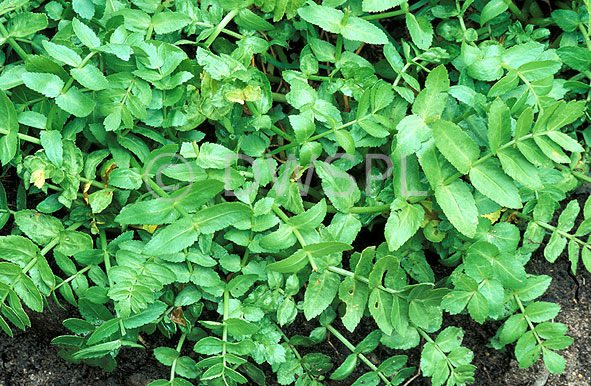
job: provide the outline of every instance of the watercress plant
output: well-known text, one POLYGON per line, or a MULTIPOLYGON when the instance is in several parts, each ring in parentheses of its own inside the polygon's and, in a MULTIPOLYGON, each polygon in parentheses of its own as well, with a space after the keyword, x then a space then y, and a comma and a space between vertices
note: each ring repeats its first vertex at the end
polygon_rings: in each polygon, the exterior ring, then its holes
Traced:
POLYGON ((153 381, 150 386, 265 384, 326 385, 342 380, 352 385, 400 385, 418 372, 405 355, 378 357, 372 353, 421 347, 420 374, 436 385, 463 385, 475 382, 472 350, 461 345, 465 331, 444 322, 444 314, 466 314, 478 323, 503 322, 491 343, 497 350, 512 343, 520 367, 528 367, 541 357, 552 374, 564 371, 565 359, 557 352, 572 343, 564 325, 553 321, 560 307, 540 299, 552 278, 526 272, 525 265, 546 239, 543 254, 551 264, 566 247, 574 274, 580 261, 591 271, 591 199, 583 203, 584 221, 574 228, 582 204, 570 198, 574 190, 590 182, 588 109, 591 54, 589 1, 561 2, 550 14, 539 1, 526 1, 520 9, 512 0, 345 0, 315 1, 295 0, 105 0, 46 1, 6 0, 0 2, 0 158, 3 174, 0 195, 0 328, 8 335, 32 325, 26 312, 43 312, 49 298, 73 305, 79 314, 62 322, 71 333, 53 339, 64 359, 113 370, 122 347, 143 348, 141 335, 159 333, 178 343, 153 349, 156 359, 170 368, 170 378, 153 381), (348 350, 337 363, 318 348, 332 337, 348 350), (552 221, 562 202, 565 209, 552 221))

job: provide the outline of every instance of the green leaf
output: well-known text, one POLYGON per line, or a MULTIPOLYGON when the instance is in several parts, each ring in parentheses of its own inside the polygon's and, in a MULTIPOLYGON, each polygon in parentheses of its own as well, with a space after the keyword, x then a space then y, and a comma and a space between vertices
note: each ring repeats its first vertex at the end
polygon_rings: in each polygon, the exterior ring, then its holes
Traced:
POLYGON ((108 82, 106 78, 100 70, 91 64, 87 64, 82 68, 73 68, 70 72, 73 78, 79 83, 83 86, 90 89, 94 91, 99 91, 108 88, 108 82))
POLYGON ((382 332, 387 335, 391 335, 393 328, 391 320, 392 298, 392 294, 383 291, 376 287, 371 292, 368 303, 369 312, 376 322, 382 332))
POLYGON ((35 242, 40 245, 46 245, 59 236, 59 234, 64 228, 60 220, 51 216, 39 213, 33 210, 22 210, 14 214, 15 222, 24 233, 35 242))
POLYGON ((330 379, 337 380, 342 380, 348 377, 354 370, 357 364, 357 354, 350 354, 336 370, 331 374, 330 379))
POLYGON ((21 268, 15 264, 6 262, 0 262, 0 283, 4 283, 12 288, 28 307, 37 312, 42 312, 43 308, 43 302, 41 294, 33 281, 28 276, 23 273, 21 268))
POLYGON ((393 8, 401 4, 404 0, 363 0, 362 6, 362 10, 365 12, 375 13, 376 12, 382 12, 389 9, 393 8))
POLYGON ((87 47, 91 49, 98 48, 101 44, 100 40, 97 36, 92 29, 85 24, 81 22, 76 18, 72 19, 72 24, 74 32, 82 44, 87 47))
POLYGON ((230 203, 222 203, 202 210, 198 212, 192 217, 195 228, 201 233, 212 233, 225 228, 231 225, 239 229, 248 229, 250 226, 252 212, 251 208, 244 204, 236 202, 230 203))
POLYGON ((489 21, 507 10, 508 8, 506 1, 502 0, 492 0, 488 2, 483 8, 480 15, 480 24, 481 26, 485 24, 489 21))
POLYGON ((513 148, 509 147, 499 151, 497 154, 504 172, 512 178, 527 187, 534 190, 538 190, 542 188, 542 183, 537 168, 528 161, 520 152, 513 148))
POLYGON ((557 304, 546 302, 536 302, 529 305, 525 308, 525 314, 532 322, 536 323, 540 323, 552 319, 557 316, 557 315, 560 310, 560 306, 557 304))
POLYGON ((341 284, 339 288, 339 297, 346 305, 345 313, 342 317, 343 324, 349 331, 353 331, 362 319, 366 306, 369 294, 369 290, 366 284, 350 277, 346 277, 341 284))
POLYGON ((318 5, 311 3, 308 6, 298 9, 298 14, 306 21, 316 25, 329 32, 340 34, 349 40, 360 41, 371 44, 386 44, 388 40, 385 34, 377 27, 369 22, 354 16, 349 16, 344 24, 342 22, 345 15, 343 12, 330 7, 318 5))
POLYGON ((310 276, 309 282, 304 295, 304 302, 303 306, 306 319, 309 320, 321 314, 330 304, 336 295, 340 284, 340 277, 338 274, 325 270, 323 273, 313 272, 310 276))
POLYGON ((46 15, 41 13, 23 12, 9 17, 8 33, 9 32, 9 37, 22 38, 26 37, 46 28, 48 25, 48 20, 46 15))
POLYGON ((344 149, 347 154, 354 154, 355 150, 355 145, 354 140, 349 131, 345 130, 339 130, 334 133, 338 143, 344 149))
POLYGON ((487 299, 479 292, 473 293, 473 295, 468 304, 468 310, 472 318, 477 322, 481 324, 484 322, 489 313, 489 305, 487 299))
POLYGON ((511 179, 491 160, 488 160, 479 164, 472 168, 469 173, 470 179, 475 188, 483 194, 500 205, 510 208, 517 209, 522 207, 521 199, 518 190, 511 179))
POLYGON ((519 368, 525 368, 531 366, 539 358, 541 351, 541 346, 537 344, 535 337, 532 331, 528 331, 520 337, 515 347, 515 354, 517 359, 519 363, 519 368))
POLYGON ((360 199, 361 195, 360 191, 354 179, 348 174, 336 166, 322 161, 315 161, 314 164, 316 172, 322 180, 322 185, 325 195, 331 200, 333 205, 341 212, 347 213, 352 206, 360 199))
POLYGON ((559 374, 564 372, 566 364, 565 359, 560 355, 546 348, 543 348, 543 357, 544 363, 549 372, 555 374, 559 374))
POLYGON ((183 219, 177 220, 158 231, 146 245, 143 252, 148 255, 156 256, 161 255, 175 253, 192 245, 197 239, 199 233, 195 224, 190 218, 181 218, 183 219))
POLYGON ((57 60, 73 67, 77 67, 82 63, 82 58, 73 50, 65 46, 60 45, 53 43, 49 41, 43 40, 42 44, 44 48, 50 56, 57 60))
POLYGON ((48 97, 54 98, 60 95, 61 91, 64 86, 64 83, 61 78, 56 75, 47 73, 39 73, 27 72, 22 75, 23 81, 27 87, 48 97))
POLYGON ((560 28, 566 32, 571 32, 575 31, 578 27, 579 23, 579 18, 576 12, 572 10, 564 9, 558 9, 553 11, 551 15, 553 19, 560 28))
POLYGON ((431 129, 426 124, 422 118, 415 114, 404 117, 396 127, 398 132, 396 135, 398 147, 403 154, 408 155, 415 153, 420 149, 422 143, 431 138, 431 129))
POLYGON ((118 350, 121 346, 121 340, 116 340, 114 341, 108 342, 85 348, 74 353, 73 356, 76 359, 83 359, 98 358, 107 355, 113 351, 118 350))
POLYGON ((530 82, 532 82, 554 75, 561 67, 561 63, 557 61, 547 60, 543 61, 536 61, 527 63, 520 66, 517 71, 523 77, 530 82))
POLYGON ((110 205, 113 199, 113 189, 102 189, 92 193, 88 197, 88 201, 90 206, 93 213, 100 213, 110 205))
POLYGON ((122 224, 129 224, 154 225, 169 224, 178 218, 179 214, 174 208, 175 206, 175 201, 167 199, 152 199, 154 200, 141 201, 125 206, 114 220, 122 224))
POLYGON ((500 98, 498 98, 491 104, 488 119, 488 139, 492 154, 496 154, 499 147, 504 144, 510 141, 511 137, 511 131, 510 110, 500 98))
POLYGON ((174 349, 167 347, 158 347, 154 349, 154 355, 159 362, 166 366, 171 366, 173 363, 180 355, 178 351, 174 349))
POLYGON ((294 253, 290 256, 284 259, 266 266, 267 270, 273 271, 281 273, 288 273, 297 272, 305 267, 309 263, 309 258, 304 250, 300 249, 294 253))
POLYGON ((90 19, 94 16, 95 12, 95 8, 94 3, 90 0, 73 0, 72 3, 73 8, 78 15, 85 19, 90 19))
POLYGON ((429 20, 424 16, 416 16, 408 11, 405 15, 406 21, 406 25, 410 33, 412 40, 420 49, 424 50, 428 50, 431 46, 433 38, 433 28, 429 20))
POLYGON ((152 18, 152 23, 154 27, 154 31, 158 34, 165 34, 177 31, 183 28, 191 23, 191 18, 183 13, 177 12, 164 11, 156 13, 152 18))
POLYGON ((388 39, 383 31, 368 21, 354 16, 349 16, 346 22, 342 27, 340 33, 348 40, 364 42, 370 44, 377 44, 382 45, 388 43, 388 39))
POLYGON ((508 344, 512 343, 522 336, 527 329, 528 325, 526 320, 523 314, 514 314, 509 317, 505 322, 501 328, 500 332, 499 337, 500 342, 504 344, 508 344))
POLYGON ((405 200, 397 199, 392 203, 390 215, 385 226, 385 235, 390 251, 398 250, 406 241, 416 233, 423 222, 425 213, 421 205, 414 205, 408 204, 405 200))
POLYGON ((59 167, 62 166, 63 160, 63 153, 62 136, 60 132, 56 130, 49 131, 41 131, 40 136, 41 145, 42 145, 49 160, 55 165, 59 167))
POLYGON ((474 198, 467 184, 461 180, 457 180, 448 185, 440 185, 435 190, 435 195, 437 202, 441 207, 446 216, 455 228, 461 233, 468 237, 474 237, 478 223, 478 213, 474 198))
POLYGON ((438 149, 454 167, 456 167, 461 173, 466 174, 470 169, 473 163, 478 159, 480 152, 477 144, 460 128, 452 122, 441 120, 437 120, 432 126, 435 143, 438 149))
POLYGON ((95 105, 95 101, 86 95, 81 92, 75 87, 71 87, 65 94, 62 94, 57 97, 56 100, 57 105, 63 110, 78 117, 85 117, 89 115, 94 109, 95 105))

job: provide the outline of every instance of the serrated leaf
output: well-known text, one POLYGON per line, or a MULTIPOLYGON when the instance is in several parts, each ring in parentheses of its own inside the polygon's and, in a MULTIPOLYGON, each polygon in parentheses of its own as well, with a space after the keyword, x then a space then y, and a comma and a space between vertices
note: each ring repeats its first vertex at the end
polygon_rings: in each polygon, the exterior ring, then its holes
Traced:
POLYGON ((91 64, 87 64, 82 68, 73 68, 70 72, 73 78, 79 83, 83 86, 87 88, 95 91, 99 91, 108 88, 108 83, 107 79, 100 70, 91 64))
POLYGON ((448 185, 440 185, 435 190, 435 195, 437 202, 441 207, 446 216, 455 228, 461 233, 468 237, 474 237, 478 223, 478 212, 474 198, 467 184, 462 181, 457 180, 448 185))
POLYGON ((65 46, 56 44, 49 41, 43 40, 42 44, 45 49, 50 56, 57 60, 73 67, 77 67, 82 63, 82 58, 73 50, 65 46))
POLYGON ((190 17, 182 13, 178 12, 172 12, 166 11, 156 13, 152 18, 152 23, 154 27, 154 31, 158 34, 165 34, 177 31, 183 28, 192 22, 190 17))
POLYGON ((79 21, 79 20, 75 18, 72 20, 72 24, 74 32, 83 45, 91 49, 98 48, 101 44, 100 40, 92 29, 85 24, 79 21))
POLYGON ((64 86, 64 82, 61 78, 54 74, 44 73, 39 73, 27 72, 22 75, 23 81, 27 87, 48 97, 54 98, 60 95, 61 91, 64 86))
POLYGON ((470 179, 475 188, 489 198, 502 206, 517 209, 522 207, 521 199, 518 190, 511 179, 490 159, 471 168, 469 173, 470 179))
POLYGON ((473 163, 478 159, 480 152, 478 146, 465 132, 452 122, 440 120, 432 124, 433 136, 438 150, 445 156, 448 161, 462 173, 465 174, 469 171, 473 163))
POLYGON ((61 94, 56 98, 56 102, 59 107, 63 110, 77 117, 85 117, 92 113, 96 104, 94 100, 89 97, 81 92, 75 87, 71 87, 65 94, 61 94))
POLYGON ((310 279, 304 295, 304 314, 307 320, 309 320, 317 316, 327 308, 337 294, 340 282, 340 276, 337 274, 326 270, 322 273, 314 272, 310 275, 310 279))
POLYGON ((410 33, 411 37, 413 41, 420 49, 425 50, 429 49, 431 46, 433 38, 433 28, 430 22, 426 17, 422 16, 418 16, 418 17, 408 11, 405 15, 406 21, 406 25, 410 33))

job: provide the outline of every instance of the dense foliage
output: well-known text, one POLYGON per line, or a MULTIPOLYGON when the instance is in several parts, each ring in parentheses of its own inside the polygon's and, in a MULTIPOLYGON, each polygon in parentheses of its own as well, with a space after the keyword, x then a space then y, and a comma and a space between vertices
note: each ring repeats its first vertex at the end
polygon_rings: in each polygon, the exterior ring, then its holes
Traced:
POLYGON ((542 359, 549 372, 563 372, 566 363, 558 352, 572 343, 563 324, 552 321, 560 307, 537 299, 543 295, 552 278, 526 272, 524 266, 539 247, 551 263, 566 249, 574 272, 581 263, 591 271, 591 199, 583 207, 569 196, 588 181, 590 131, 586 101, 590 98, 591 53, 589 1, 551 2, 559 8, 547 10, 547 2, 526 0, 520 9, 510 0, 420 0, 325 0, 321 4, 302 0, 107 0, 41 1, 7 0, 0 2, 0 156, 3 174, 0 198, 0 327, 7 335, 31 325, 24 307, 42 313, 50 297, 76 306, 81 317, 62 322, 72 334, 54 338, 65 359, 113 369, 122 347, 141 349, 141 334, 160 333, 179 340, 177 346, 154 349, 157 360, 171 368, 170 379, 153 381, 150 385, 321 384, 344 379, 351 385, 399 385, 416 373, 404 354, 382 359, 369 355, 381 345, 389 349, 421 348, 420 371, 436 385, 462 385, 474 382, 473 352, 461 345, 464 331, 452 326, 442 329, 444 314, 466 314, 477 322, 503 321, 491 344, 496 350, 512 344, 521 368, 542 359), (339 364, 316 348, 331 336, 350 350, 339 364), (374 330, 356 341, 346 332, 374 330), (584 221, 575 228, 574 223, 582 209, 584 221), (196 355, 186 356, 189 341, 196 355))

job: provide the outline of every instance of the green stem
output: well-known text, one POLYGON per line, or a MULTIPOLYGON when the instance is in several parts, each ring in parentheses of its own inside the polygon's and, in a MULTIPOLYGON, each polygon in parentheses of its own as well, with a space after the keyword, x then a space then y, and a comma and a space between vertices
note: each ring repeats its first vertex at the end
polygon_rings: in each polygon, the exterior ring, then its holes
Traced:
POLYGON ((286 95, 284 94, 272 92, 272 97, 273 101, 278 102, 287 103, 286 95))
POLYGON ((386 376, 382 372, 378 370, 377 366, 370 361, 367 357, 360 353, 356 353, 355 346, 338 331, 332 325, 328 324, 329 325, 324 326, 340 341, 352 352, 356 354, 361 361, 362 361, 384 381, 386 385, 392 385, 386 376))
POLYGON ((312 375, 308 367, 304 365, 302 356, 300 354, 295 346, 290 343, 290 339, 289 338, 275 321, 271 320, 274 325, 275 325, 276 329, 288 345, 300 363, 301 366, 311 379, 316 379, 316 377, 312 375))
MULTIPOLYGON (((177 345, 176 350, 179 354, 179 357, 182 349, 183 345, 188 333, 186 332, 181 335, 181 336, 177 345)), ((172 384, 173 380, 174 382, 176 366, 178 358, 173 361, 173 362, 171 366, 170 379, 170 383, 172 384)))
POLYGON ((511 11, 520 21, 524 21, 525 20, 524 15, 520 9, 514 4, 512 0, 504 0, 507 5, 511 11))
POLYGON ((228 335, 228 329, 226 321, 229 316, 229 292, 227 286, 224 290, 224 300, 223 329, 222 335, 223 345, 222 351, 223 365, 224 369, 226 366, 226 352, 227 348, 226 347, 228 335))
MULTIPOLYGON (((287 216, 277 205, 273 204, 272 209, 277 215, 285 224, 289 224, 289 219, 287 216)), ((294 227, 292 230, 302 248, 303 246, 304 248, 307 244, 303 238, 301 234, 298 229, 294 227)), ((314 261, 307 252, 307 256, 313 271, 319 271, 314 261)))
POLYGON ((530 82, 520 73, 518 72, 519 77, 527 87, 528 89, 532 94, 533 95, 537 105, 540 112, 543 112, 543 109, 540 103, 539 97, 538 96, 530 82))
MULTIPOLYGON (((337 131, 344 128, 351 126, 368 118, 372 115, 369 114, 359 119, 356 119, 347 123, 337 127, 332 130, 328 130, 325 132, 316 135, 309 138, 307 141, 311 142, 324 137, 337 131)), ((292 142, 292 143, 285 145, 274 150, 266 154, 274 155, 299 145, 298 143, 292 142)))
MULTIPOLYGON (((105 267, 105 271, 108 281, 110 289, 114 287, 114 283, 109 271, 111 270, 111 263, 110 256, 107 250, 107 246, 108 244, 104 228, 99 228, 99 236, 101 247, 103 251, 103 259, 105 267)), ((126 336, 126 330, 122 319, 120 319, 119 322, 120 329, 122 336, 126 336)), ((119 317, 119 313, 116 311, 117 317, 119 317)))
MULTIPOLYGON (((23 134, 19 133, 17 133, 17 136, 21 139, 25 141, 39 145, 41 144, 40 140, 38 138, 23 134)), ((10 130, 0 128, 0 134, 4 134, 8 135, 10 132, 10 130)))
POLYGON ((64 280, 53 289, 54 292, 58 289, 63 285, 68 283, 80 275, 83 274, 89 270, 92 266, 90 264, 79 271, 75 274, 71 276, 64 280))
POLYGON ((361 16, 362 19, 370 21, 373 20, 377 20, 394 17, 405 15, 407 13, 403 10, 396 10, 398 11, 393 11, 382 13, 370 15, 361 16))
MULTIPOLYGON (((369 285, 369 279, 366 277, 358 275, 352 272, 339 267, 329 266, 326 270, 339 274, 343 276, 351 277, 359 281, 369 285)), ((376 288, 394 295, 399 295, 407 290, 395 290, 384 286, 380 284, 376 286, 376 288)), ((432 283, 422 283, 427 284, 433 285, 432 283)))
POLYGON ((514 294, 513 296, 516 301, 521 312, 524 316, 524 317, 527 322, 530 329, 533 333, 539 345, 542 345, 542 341, 535 330, 534 326, 529 317, 525 314, 525 309, 518 295, 514 294))
POLYGON ((583 247, 591 250, 591 244, 587 243, 573 235, 567 232, 561 230, 556 227, 544 222, 537 220, 530 216, 519 212, 514 212, 515 216, 535 223, 541 227, 553 232, 555 232, 564 237, 568 239, 577 243, 583 247))
POLYGON ((586 182, 591 183, 591 177, 583 173, 576 171, 572 170, 566 166, 560 164, 556 164, 556 167, 560 169, 565 171, 569 171, 572 175, 581 180, 586 182))
POLYGON ((26 61, 28 59, 28 55, 24 50, 13 38, 9 37, 9 33, 4 26, 3 23, 0 23, 0 35, 6 38, 6 40, 9 44, 22 60, 26 61))
POLYGON ((581 22, 580 24, 579 22, 578 27, 584 38, 587 46, 587 48, 590 52, 591 50, 591 41, 589 37, 589 33, 585 28, 581 22))
MULTIPOLYGON (((153 180, 146 176, 144 176, 145 180, 153 191, 163 198, 169 198, 170 196, 157 184, 156 184, 153 180)), ((192 220, 192 216, 181 207, 179 206, 175 206, 175 209, 184 217, 188 218, 192 220)))
POLYGON ((239 12, 235 9, 233 9, 226 15, 216 27, 214 31, 212 33, 204 43, 205 47, 209 48, 213 42, 222 31, 231 21, 237 14, 239 12))
POLYGON ((276 126, 272 124, 269 129, 275 133, 276 134, 290 142, 293 142, 294 140, 292 137, 276 126))

